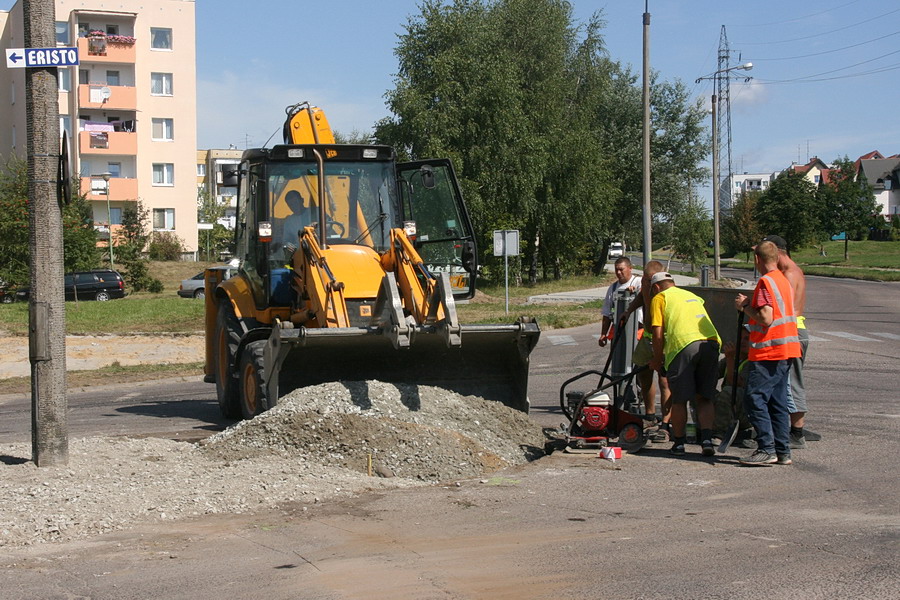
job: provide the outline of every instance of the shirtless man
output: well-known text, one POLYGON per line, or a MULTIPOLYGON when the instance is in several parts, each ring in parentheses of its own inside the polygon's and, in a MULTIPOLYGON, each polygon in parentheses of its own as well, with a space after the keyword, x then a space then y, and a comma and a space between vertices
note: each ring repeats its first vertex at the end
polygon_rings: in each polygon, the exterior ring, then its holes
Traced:
POLYGON ((814 441, 821 439, 819 435, 812 432, 804 432, 805 415, 807 411, 807 405, 802 373, 809 342, 809 333, 805 326, 804 319, 806 287, 805 277, 803 271, 788 255, 786 243, 782 237, 775 235, 768 235, 762 241, 769 241, 775 244, 778 250, 778 260, 777 267, 785 276, 791 285, 794 296, 794 306, 797 317, 798 333, 802 353, 800 358, 792 360, 789 375, 789 391, 788 404, 790 415, 790 444, 792 449, 802 449, 806 447, 806 441, 814 441))

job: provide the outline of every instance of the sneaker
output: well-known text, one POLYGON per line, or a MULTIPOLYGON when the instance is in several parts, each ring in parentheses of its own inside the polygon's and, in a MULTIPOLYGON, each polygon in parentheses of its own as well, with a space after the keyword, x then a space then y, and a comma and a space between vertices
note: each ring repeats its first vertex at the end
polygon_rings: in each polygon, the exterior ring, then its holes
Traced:
POLYGON ((762 450, 758 450, 748 457, 740 460, 740 464, 748 466, 768 466, 777 462, 778 458, 774 455, 762 450))
POLYGON ((712 440, 704 440, 701 444, 702 451, 702 455, 708 457, 715 455, 715 448, 713 444, 712 440))
POLYGON ((789 447, 792 449, 806 449, 806 440, 805 435, 796 435, 791 432, 789 447))
POLYGON ((683 442, 676 442, 669 451, 671 455, 682 456, 686 454, 685 445, 683 442))
POLYGON ((792 465, 792 460, 790 454, 782 454, 777 454, 777 459, 775 464, 780 465, 792 465))
POLYGON ((814 442, 821 441, 822 437, 821 435, 815 432, 805 429, 804 430, 804 435, 805 441, 810 442, 814 442))

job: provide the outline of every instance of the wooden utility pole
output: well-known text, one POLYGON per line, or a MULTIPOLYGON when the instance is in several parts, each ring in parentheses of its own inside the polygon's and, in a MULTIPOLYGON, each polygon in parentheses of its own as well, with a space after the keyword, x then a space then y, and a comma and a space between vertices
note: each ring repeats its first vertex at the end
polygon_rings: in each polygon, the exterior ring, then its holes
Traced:
MULTIPOLYGON (((31 286, 29 305, 29 350, 32 384, 32 457, 38 467, 68 465, 68 446, 65 356, 65 314, 63 280, 63 255, 61 206, 57 199, 57 179, 60 148, 57 68, 26 68, 26 102, 28 171, 30 264, 31 286)), ((54 0, 23 0, 24 26, 25 48, 52 48, 56 46, 54 0)))

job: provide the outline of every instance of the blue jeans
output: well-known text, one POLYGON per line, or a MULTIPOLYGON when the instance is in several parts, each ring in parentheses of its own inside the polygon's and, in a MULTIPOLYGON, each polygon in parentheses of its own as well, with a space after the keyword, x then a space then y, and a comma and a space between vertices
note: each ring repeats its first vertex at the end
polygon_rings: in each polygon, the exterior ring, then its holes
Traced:
POLYGON ((756 430, 756 439, 759 450, 772 454, 776 453, 790 455, 789 437, 790 429, 790 420, 788 408, 788 376, 790 365, 790 360, 779 360, 775 361, 751 361, 747 368, 747 380, 745 398, 745 410, 750 422, 756 430))

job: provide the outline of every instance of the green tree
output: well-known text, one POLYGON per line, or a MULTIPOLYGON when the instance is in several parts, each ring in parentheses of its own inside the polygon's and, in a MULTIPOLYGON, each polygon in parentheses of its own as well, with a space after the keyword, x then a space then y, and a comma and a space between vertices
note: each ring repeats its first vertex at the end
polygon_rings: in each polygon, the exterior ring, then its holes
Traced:
POLYGON ((150 238, 148 227, 149 210, 139 200, 128 205, 123 211, 122 218, 121 235, 124 241, 116 246, 116 254, 118 259, 123 265, 125 272, 124 278, 135 293, 149 288, 161 290, 161 282, 153 278, 149 274, 148 260, 144 257, 143 252, 150 238))
POLYGON ((728 252, 735 254, 739 252, 745 252, 745 261, 750 262, 750 253, 752 249, 766 234, 761 232, 756 220, 756 206, 761 192, 752 191, 740 194, 736 200, 733 207, 722 217, 722 242, 728 252))
MULTIPOLYGON (((560 0, 458 0, 448 5, 436 0, 425 0, 420 15, 411 17, 396 49, 399 66, 394 88, 386 96, 394 116, 376 124, 375 139, 394 146, 404 158, 448 157, 453 160, 483 248, 489 241, 493 229, 520 229, 523 241, 523 261, 533 282, 539 270, 557 275, 584 263, 587 255, 602 265, 610 240, 620 239, 634 221, 639 227, 640 179, 641 97, 633 76, 607 57, 602 38, 603 22, 598 13, 582 24, 573 20, 571 4, 560 0), (637 170, 636 184, 629 183, 637 170)), ((687 103, 687 92, 678 84, 662 84, 654 89, 660 123, 655 133, 668 141, 659 144, 660 196, 682 196, 702 157, 702 110, 696 116, 687 103), (682 182, 677 193, 667 187, 675 178, 682 182)))
MULTIPOLYGON (((198 222, 202 223, 213 224, 213 229, 202 231, 198 237, 198 242, 201 252, 206 261, 215 261, 220 254, 226 252, 233 252, 234 240, 234 232, 217 221, 225 217, 226 209, 225 204, 219 202, 209 194, 208 190, 201 187, 198 191, 197 203, 198 209, 198 222)), ((351 143, 347 141, 341 143, 351 143)))
POLYGON ((698 198, 692 197, 685 202, 683 209, 679 211, 673 222, 673 248, 676 254, 692 265, 692 270, 696 270, 696 266, 702 263, 705 256, 709 241, 713 236, 713 226, 707 210, 698 198))
POLYGON ((873 190, 861 170, 857 179, 855 163, 845 156, 834 161, 833 167, 828 173, 828 178, 823 177, 817 190, 817 197, 823 214, 822 223, 826 232, 833 235, 844 232, 844 261, 849 260, 849 239, 851 235, 858 237, 867 230, 873 215, 879 212, 880 206, 876 204, 873 190))
POLYGON ((821 227, 817 216, 819 210, 817 204, 815 186, 802 174, 792 170, 786 170, 775 179, 767 190, 760 195, 756 202, 755 211, 756 220, 760 231, 765 235, 776 234, 784 238, 790 251, 804 246, 814 241, 821 227))
MULTIPOLYGON (((13 157, 0 173, 0 255, 3 259, 0 263, 0 279, 14 285, 25 285, 29 280, 30 251, 28 230, 29 224, 28 217, 27 162, 13 157)), ((97 247, 97 235, 93 225, 90 207, 84 196, 73 192, 68 202, 63 209, 62 220, 64 252, 64 270, 68 272, 93 268, 98 265, 100 256, 97 247)), ((73 188, 78 189, 77 181, 73 188)))

